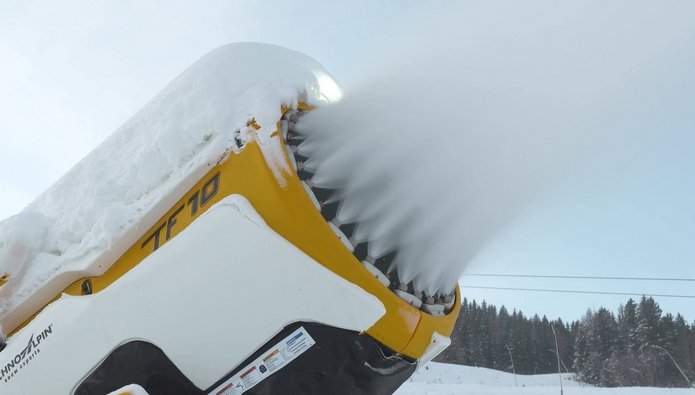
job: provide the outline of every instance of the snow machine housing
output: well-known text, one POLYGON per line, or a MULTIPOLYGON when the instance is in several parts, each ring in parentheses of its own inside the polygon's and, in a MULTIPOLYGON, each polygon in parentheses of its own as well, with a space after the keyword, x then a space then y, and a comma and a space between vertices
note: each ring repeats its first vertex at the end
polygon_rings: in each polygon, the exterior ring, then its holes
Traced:
POLYGON ((0 355, 0 394, 70 393, 75 394, 104 394, 136 384, 151 394, 391 394, 415 371, 417 365, 428 361, 446 348, 461 306, 458 287, 450 299, 429 302, 423 308, 408 289, 389 280, 377 261, 354 248, 344 230, 330 222, 324 191, 311 184, 293 147, 299 138, 293 124, 313 106, 302 103, 283 109, 272 138, 261 142, 254 135, 259 128, 253 116, 217 162, 211 162, 192 188, 181 195, 169 197, 169 210, 148 228, 131 247, 97 275, 65 274, 74 278, 69 286, 50 295, 51 302, 37 310, 25 306, 2 318, 6 330, 11 332, 11 339, 0 355), (282 164, 269 164, 266 152, 281 152, 282 164))

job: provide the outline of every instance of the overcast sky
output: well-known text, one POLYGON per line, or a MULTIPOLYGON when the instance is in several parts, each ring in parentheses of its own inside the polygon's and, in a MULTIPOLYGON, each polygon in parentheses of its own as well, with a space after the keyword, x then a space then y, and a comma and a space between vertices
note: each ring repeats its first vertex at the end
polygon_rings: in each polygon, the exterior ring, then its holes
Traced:
MULTIPOLYGON (((406 44, 445 16, 465 11, 467 2, 428 2, 427 7, 412 1, 357 2, 201 1, 73 1, 65 2, 4 0, 0 4, 0 219, 17 213, 154 96, 169 81, 206 52, 225 43, 243 41, 269 42, 298 50, 318 60, 346 88, 357 81, 385 54, 406 44)), ((647 150, 628 157, 616 170, 576 186, 574 195, 546 196, 502 232, 477 255, 466 272, 611 276, 646 276, 695 278, 695 175, 695 123, 690 113, 670 124, 663 125, 662 138, 647 150)), ((464 288, 464 295, 531 312, 576 319, 589 307, 615 307, 627 297, 484 291, 464 288)), ((695 295, 695 283, 486 279, 463 277, 462 283, 471 285, 615 291, 695 295)), ((683 312, 690 321, 695 320, 695 299, 656 298, 666 311, 683 312)), ((695 49, 693 35, 684 43, 683 64, 693 64, 695 49)), ((683 8, 692 13, 695 6, 683 8)))

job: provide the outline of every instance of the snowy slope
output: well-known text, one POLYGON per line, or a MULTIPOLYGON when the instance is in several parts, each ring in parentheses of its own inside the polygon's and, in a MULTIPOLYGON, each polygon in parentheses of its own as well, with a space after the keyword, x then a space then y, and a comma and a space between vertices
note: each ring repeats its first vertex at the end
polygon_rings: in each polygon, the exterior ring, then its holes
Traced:
MULTIPOLYGON (((517 375, 518 387, 515 385, 514 374, 483 368, 437 363, 431 362, 416 372, 394 395, 504 395, 508 394, 547 395, 556 395, 560 394, 559 378, 557 374, 531 375, 517 375)), ((583 385, 576 382, 571 374, 563 374, 564 395, 580 394, 585 395, 663 395, 692 394, 694 390, 686 389, 672 389, 639 387, 621 388, 597 388, 583 385)))
MULTIPOLYGON (((489 369, 437 363, 429 363, 400 388, 394 395, 500 395, 513 394, 542 395, 561 394, 557 374, 531 375, 517 375, 518 387, 515 386, 514 378, 512 374, 489 369)), ((666 395, 689 394, 694 392, 688 389, 642 388, 598 388, 582 385, 572 380, 572 374, 563 374, 563 394, 570 395, 574 394, 595 395, 666 395)), ((147 393, 137 391, 141 389, 136 386, 123 389, 130 389, 134 395, 147 393)))
POLYGON ((18 215, 0 223, 0 275, 8 272, 11 281, 0 289, 0 323, 16 324, 17 318, 6 318, 7 313, 18 308, 39 287, 66 280, 55 280, 61 273, 103 271, 152 225, 180 195, 222 157, 235 139, 249 138, 247 122, 253 118, 261 130, 254 134, 270 165, 280 180, 283 163, 280 152, 274 152, 266 142, 278 136, 271 136, 281 115, 281 106, 296 106, 299 101, 319 105, 339 96, 337 85, 316 61, 299 53, 273 45, 244 43, 223 46, 207 54, 168 85, 148 104, 18 215))

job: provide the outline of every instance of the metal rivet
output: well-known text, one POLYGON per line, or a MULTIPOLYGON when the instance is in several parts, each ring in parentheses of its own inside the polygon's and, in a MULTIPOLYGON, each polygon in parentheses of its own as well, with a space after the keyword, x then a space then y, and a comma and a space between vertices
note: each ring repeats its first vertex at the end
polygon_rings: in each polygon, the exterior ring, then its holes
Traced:
POLYGON ((90 295, 93 293, 92 284, 91 280, 89 279, 85 279, 87 280, 84 280, 81 287, 82 295, 90 295))

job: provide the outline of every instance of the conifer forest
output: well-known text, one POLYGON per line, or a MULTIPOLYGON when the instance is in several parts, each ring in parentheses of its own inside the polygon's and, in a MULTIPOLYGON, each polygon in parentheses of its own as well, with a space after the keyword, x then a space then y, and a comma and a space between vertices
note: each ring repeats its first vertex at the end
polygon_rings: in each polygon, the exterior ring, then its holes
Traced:
POLYGON ((520 374, 536 374, 558 372, 558 357, 561 372, 574 372, 578 380, 601 387, 635 386, 689 387, 695 377, 695 323, 689 323, 679 314, 664 313, 652 297, 643 297, 637 301, 630 299, 617 310, 617 314, 604 307, 588 311, 580 320, 565 323, 560 319, 552 320, 536 315, 527 318, 521 311, 509 311, 505 308, 464 299, 461 312, 453 334, 451 347, 438 357, 438 361, 490 368, 520 374), (557 338, 557 355, 553 327, 557 338))

